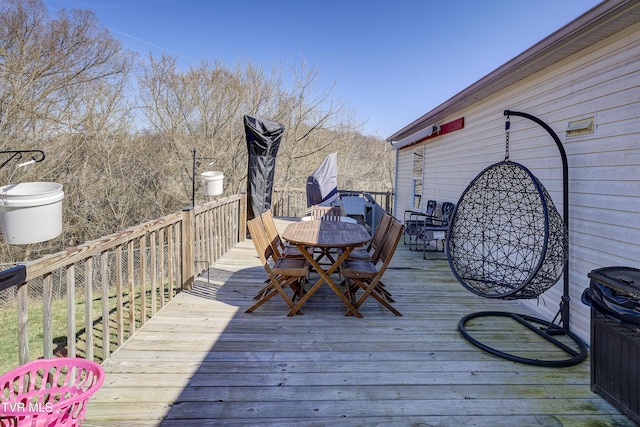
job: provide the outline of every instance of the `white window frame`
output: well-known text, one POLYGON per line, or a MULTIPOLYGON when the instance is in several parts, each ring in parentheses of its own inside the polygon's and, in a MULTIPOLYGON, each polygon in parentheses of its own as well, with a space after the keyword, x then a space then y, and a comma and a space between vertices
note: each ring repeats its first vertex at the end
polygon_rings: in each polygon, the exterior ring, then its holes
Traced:
POLYGON ((423 146, 413 151, 412 166, 411 205, 412 209, 421 209, 422 204, 424 180, 424 157, 425 151, 423 146))

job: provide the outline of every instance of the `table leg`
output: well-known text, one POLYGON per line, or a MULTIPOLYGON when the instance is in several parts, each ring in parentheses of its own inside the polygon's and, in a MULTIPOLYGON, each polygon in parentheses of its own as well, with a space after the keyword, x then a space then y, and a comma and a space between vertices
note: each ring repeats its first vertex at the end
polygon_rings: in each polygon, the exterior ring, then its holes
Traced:
POLYGON ((321 276, 315 284, 300 298, 295 306, 289 311, 288 316, 293 316, 296 312, 300 310, 313 293, 317 291, 324 281, 325 281, 340 298, 354 316, 360 318, 364 317, 361 314, 351 301, 342 293, 340 289, 333 281, 330 276, 348 256, 353 249, 353 247, 345 247, 338 259, 332 264, 328 270, 324 271, 313 257, 313 254, 309 254, 305 249, 303 245, 297 245, 300 250, 305 257, 321 276))

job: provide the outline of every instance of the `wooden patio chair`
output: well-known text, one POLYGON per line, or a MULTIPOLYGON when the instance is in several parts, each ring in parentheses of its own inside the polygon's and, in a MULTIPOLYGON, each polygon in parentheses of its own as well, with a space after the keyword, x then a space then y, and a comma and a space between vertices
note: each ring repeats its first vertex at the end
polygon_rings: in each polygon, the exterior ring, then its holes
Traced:
POLYGON ((264 212, 260 216, 268 238, 274 252, 276 258, 284 257, 287 258, 305 258, 297 247, 288 245, 282 240, 275 224, 271 209, 269 209, 264 212))
MULTIPOLYGON (((279 258, 285 257, 290 258, 299 258, 304 259, 304 256, 302 255, 297 247, 286 245, 280 236, 273 218, 272 212, 270 209, 262 213, 260 217, 269 242, 273 250, 271 254, 271 261, 274 262, 279 258)), ((269 277, 265 281, 266 286, 253 298, 258 300, 263 293, 264 290, 271 286, 269 277)))
MULTIPOLYGON (((311 211, 310 215, 312 220, 333 221, 340 221, 342 214, 342 208, 338 206, 327 206, 313 205, 311 207, 311 211)), ((328 248, 316 248, 315 253, 317 254, 316 259, 319 263, 323 258, 327 258, 332 265, 335 261, 335 257, 334 259, 335 252, 328 248)))
MULTIPOLYGON (((366 248, 356 248, 348 255, 347 259, 354 260, 361 260, 370 261, 376 264, 379 262, 381 249, 388 236, 388 232, 394 218, 388 214, 384 214, 377 226, 372 240, 366 248)), ((378 291, 383 292, 388 302, 395 302, 392 298, 391 293, 387 291, 384 284, 380 280, 378 287, 378 291)))
POLYGON ((384 288, 382 284, 381 279, 391 260, 401 238, 404 230, 404 225, 393 218, 385 240, 380 252, 380 258, 381 264, 378 268, 371 260, 346 260, 341 269, 341 273, 348 281, 347 291, 355 307, 359 308, 370 295, 382 305, 398 317, 403 315, 391 305, 392 300, 388 297, 388 293, 384 288), (360 289, 364 291, 356 301, 356 292, 360 289))
POLYGON ((252 312, 277 294, 280 295, 290 309, 295 305, 293 300, 303 292, 304 286, 304 281, 308 273, 308 265, 306 260, 301 258, 278 258, 273 256, 273 249, 270 244, 264 227, 260 218, 255 218, 247 222, 247 226, 256 250, 264 269, 268 276, 269 283, 256 296, 257 302, 245 311, 248 313, 252 312), (291 298, 285 291, 285 287, 290 287, 293 291, 293 295, 291 298), (269 262, 270 257, 274 260, 272 266, 269 262))
POLYGON ((393 219, 392 215, 384 214, 378 224, 373 237, 369 244, 366 248, 356 248, 348 255, 348 259, 369 260, 377 264, 379 260, 379 256, 389 228, 393 219))

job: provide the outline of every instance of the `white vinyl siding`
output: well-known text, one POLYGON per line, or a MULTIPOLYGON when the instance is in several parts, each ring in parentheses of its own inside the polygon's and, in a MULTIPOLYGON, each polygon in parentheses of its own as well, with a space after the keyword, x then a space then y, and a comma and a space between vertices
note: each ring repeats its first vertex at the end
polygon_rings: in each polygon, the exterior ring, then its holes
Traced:
MULTIPOLYGON (((465 117, 464 129, 431 139, 425 143, 425 167, 424 188, 425 198, 456 202, 470 181, 488 166, 505 159, 504 109, 533 114, 548 124, 559 136, 567 153, 569 168, 570 263, 571 328, 585 340, 589 339, 589 308, 581 303, 580 296, 589 283, 587 274, 595 268, 618 265, 640 268, 640 25, 636 25, 559 62, 539 73, 445 118, 443 122, 465 117), (568 122, 589 117, 595 117, 595 131, 589 135, 566 136, 568 122)), ((537 177, 549 192, 558 210, 562 215, 562 166, 559 151, 547 132, 533 121, 520 117, 511 117, 510 160, 523 164, 537 177)), ((561 280, 537 301, 522 301, 550 321, 557 312, 563 289, 561 280)), ((412 156, 414 146, 398 150, 399 177, 403 175, 401 168, 411 166, 406 157, 412 156)), ((403 199, 403 189, 400 185, 397 189, 398 202, 408 206, 408 200, 403 199)))
POLYGON ((394 199, 395 203, 394 209, 395 217, 402 221, 403 219, 403 212, 406 210, 412 209, 412 195, 413 191, 412 187, 413 169, 413 149, 408 149, 396 152, 397 156, 397 174, 395 186, 395 195, 394 199))

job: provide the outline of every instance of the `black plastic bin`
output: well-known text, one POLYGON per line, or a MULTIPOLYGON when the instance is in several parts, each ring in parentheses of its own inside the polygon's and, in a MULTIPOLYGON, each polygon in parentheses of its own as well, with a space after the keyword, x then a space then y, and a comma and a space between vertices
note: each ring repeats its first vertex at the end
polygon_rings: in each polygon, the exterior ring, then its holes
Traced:
POLYGON ((589 272, 590 287, 583 292, 582 301, 591 307, 591 389, 600 395, 640 425, 640 269, 628 267, 606 267, 589 272))

